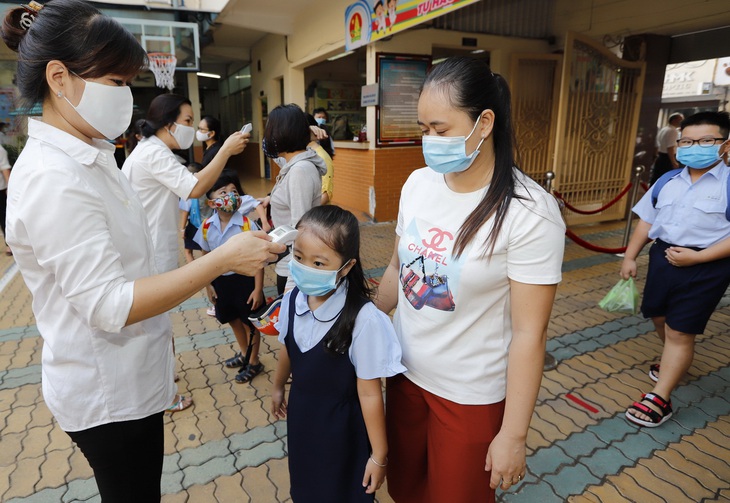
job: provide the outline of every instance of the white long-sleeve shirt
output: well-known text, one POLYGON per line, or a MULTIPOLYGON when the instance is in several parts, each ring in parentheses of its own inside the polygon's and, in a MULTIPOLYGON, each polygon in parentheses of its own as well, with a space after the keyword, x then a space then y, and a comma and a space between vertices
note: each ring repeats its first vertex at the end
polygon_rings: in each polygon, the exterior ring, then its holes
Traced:
POLYGON ((39 331, 44 340, 42 355, 42 390, 47 405, 63 430, 77 431, 112 422, 139 419, 164 410, 176 396, 173 380, 174 363, 171 344, 172 331, 168 316, 162 315, 125 327, 133 299, 134 280, 156 274, 153 248, 144 209, 135 193, 114 162, 114 146, 104 141, 95 141, 90 145, 54 127, 35 119, 29 121, 29 139, 15 166, 8 193, 7 238, 24 279, 33 296, 33 310, 39 331))
POLYGON ((132 152, 123 165, 122 171, 130 181, 131 185, 138 195, 146 211, 154 246, 157 269, 161 273, 178 268, 178 226, 179 215, 178 210, 179 198, 188 199, 191 192, 199 180, 181 164, 177 160, 171 150, 156 135, 142 140, 132 152))

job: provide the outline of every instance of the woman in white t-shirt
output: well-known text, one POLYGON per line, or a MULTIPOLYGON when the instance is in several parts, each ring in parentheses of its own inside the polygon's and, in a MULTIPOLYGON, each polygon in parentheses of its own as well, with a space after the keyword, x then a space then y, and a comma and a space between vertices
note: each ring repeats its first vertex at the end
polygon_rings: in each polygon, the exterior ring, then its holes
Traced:
POLYGON ((505 80, 481 61, 455 57, 433 67, 424 84, 418 106, 418 122, 423 132, 423 153, 428 167, 414 171, 402 188, 395 249, 380 286, 377 304, 386 313, 398 306, 393 319, 402 347, 407 373, 387 380, 387 416, 389 452, 388 489, 397 503, 494 501, 494 488, 507 489, 525 477, 526 438, 542 375, 547 325, 561 271, 565 227, 555 200, 515 166, 509 90, 505 80))
POLYGON ((26 109, 42 102, 43 115, 28 121, 28 141, 15 164, 8 191, 7 238, 27 286, 33 296, 32 309, 42 339, 42 389, 45 402, 60 427, 73 439, 92 467, 101 497, 106 502, 159 502, 164 449, 163 412, 175 395, 170 320, 164 313, 201 289, 224 270, 252 275, 286 247, 270 243, 264 233, 244 233, 192 264, 164 274, 157 275, 151 238, 143 205, 114 162, 114 146, 104 139, 115 139, 128 128, 132 115, 133 96, 128 84, 145 64, 147 55, 131 33, 84 0, 51 0, 44 5, 34 2, 7 11, 1 33, 7 47, 18 52, 17 83, 26 109))

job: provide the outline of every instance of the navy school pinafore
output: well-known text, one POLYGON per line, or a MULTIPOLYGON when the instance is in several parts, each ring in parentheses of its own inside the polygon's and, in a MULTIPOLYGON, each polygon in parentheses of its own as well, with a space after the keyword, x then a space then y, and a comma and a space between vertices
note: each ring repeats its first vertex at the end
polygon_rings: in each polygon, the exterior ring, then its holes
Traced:
POLYGON ((325 349, 324 342, 326 337, 310 350, 302 354, 294 339, 295 299, 299 291, 296 287, 290 295, 288 327, 285 344, 291 362, 292 380, 287 409, 288 460, 291 483, 291 496, 294 503, 339 503, 374 502, 374 495, 366 494, 362 482, 364 471, 370 455, 370 446, 358 396, 355 368, 347 354, 339 354, 325 349))

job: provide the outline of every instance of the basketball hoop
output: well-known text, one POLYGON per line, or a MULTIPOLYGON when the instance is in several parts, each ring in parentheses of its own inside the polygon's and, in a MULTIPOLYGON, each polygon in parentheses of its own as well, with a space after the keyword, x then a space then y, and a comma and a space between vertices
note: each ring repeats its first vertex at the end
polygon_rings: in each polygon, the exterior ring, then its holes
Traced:
POLYGON ((169 53, 154 52, 152 53, 148 53, 149 64, 149 68, 155 76, 157 86, 161 88, 166 88, 171 91, 174 87, 174 74, 176 67, 177 59, 174 55, 169 53))

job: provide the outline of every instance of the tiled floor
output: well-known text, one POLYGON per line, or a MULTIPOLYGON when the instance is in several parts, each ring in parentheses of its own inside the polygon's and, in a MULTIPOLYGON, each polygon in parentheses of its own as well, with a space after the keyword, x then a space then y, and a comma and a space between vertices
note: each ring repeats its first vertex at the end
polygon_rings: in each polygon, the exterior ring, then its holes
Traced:
MULTIPOLYGON (((620 258, 587 251, 568 241, 561 283, 549 332, 548 351, 560 361, 556 370, 546 371, 528 439, 528 477, 512 491, 498 495, 502 502, 689 502, 730 500, 730 338, 730 298, 726 297, 710 321, 706 333, 698 338, 694 365, 673 396, 675 416, 659 429, 638 429, 622 418, 626 407, 652 384, 647 375, 648 365, 658 359, 661 347, 650 323, 637 316, 604 312, 595 305, 616 281, 620 258)), ((180 390, 193 396, 195 407, 166 417, 165 467, 162 484, 165 502, 289 502, 285 422, 273 422, 268 413, 268 395, 275 365, 275 338, 265 338, 260 357, 267 369, 248 386, 232 383, 233 372, 222 367, 220 361, 234 354, 232 333, 206 314, 207 301, 199 293, 171 313, 175 330, 180 390)), ((43 403, 40 390, 40 352, 42 344, 30 308, 31 300, 19 274, 15 274, 12 258, 1 256, 0 281, 7 281, 0 293, 0 498, 7 503, 100 501, 87 463, 56 424, 43 403)), ((362 257, 366 271, 377 280, 391 256, 394 224, 364 224, 362 257)), ((595 245, 620 246, 623 222, 572 229, 595 245)), ((266 273, 267 294, 272 295, 274 280, 272 270, 266 273)), ((392 501, 382 489, 378 494, 380 503, 392 501)), ((639 258, 640 271, 645 271, 646 256, 639 258)))

